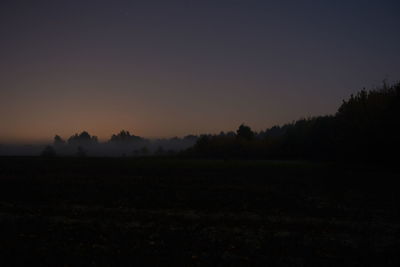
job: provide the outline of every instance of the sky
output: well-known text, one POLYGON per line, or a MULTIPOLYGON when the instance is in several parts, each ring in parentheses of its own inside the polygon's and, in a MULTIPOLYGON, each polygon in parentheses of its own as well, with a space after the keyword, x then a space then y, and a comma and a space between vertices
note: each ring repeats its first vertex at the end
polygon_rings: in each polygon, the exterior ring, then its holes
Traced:
POLYGON ((144 137, 167 137, 235 130, 243 122, 257 131, 305 117, 335 113, 342 101, 364 87, 370 88, 380 85, 383 80, 396 81, 400 79, 400 1, 370 0, 308 1, 296 0, 262 1, 250 0, 120 1, 116 0, 36 1, 1 0, 0 6, 0 143, 50 141, 56 133, 65 138, 84 130, 104 140, 123 129, 144 137))

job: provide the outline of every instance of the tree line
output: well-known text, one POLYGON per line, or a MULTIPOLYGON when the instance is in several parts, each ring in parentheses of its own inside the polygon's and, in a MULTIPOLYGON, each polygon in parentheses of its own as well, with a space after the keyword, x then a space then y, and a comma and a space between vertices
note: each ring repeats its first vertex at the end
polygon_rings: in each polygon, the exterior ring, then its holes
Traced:
POLYGON ((350 96, 349 100, 344 100, 335 114, 327 116, 318 116, 299 120, 280 126, 274 126, 258 133, 252 131, 250 127, 243 124, 233 133, 214 135, 202 135, 193 147, 185 151, 185 155, 192 157, 241 158, 250 158, 291 159, 297 158, 310 159, 343 160, 350 159, 364 161, 391 161, 395 160, 400 147, 400 82, 389 86, 385 81, 381 87, 371 90, 364 89, 356 94, 350 96))
POLYGON ((192 135, 188 135, 182 138, 175 137, 171 138, 153 139, 147 139, 130 133, 129 131, 121 130, 120 132, 111 136, 110 139, 104 142, 100 142, 96 136, 92 135, 86 131, 74 134, 65 140, 60 135, 55 135, 52 145, 46 146, 40 155, 47 157, 64 156, 78 156, 82 157, 87 156, 143 156, 156 155, 161 156, 170 155, 174 155, 192 146, 196 143, 198 136, 192 135))
POLYGON ((400 82, 389 86, 385 81, 381 87, 371 90, 364 89, 353 95, 342 103, 335 114, 326 116, 318 116, 302 119, 280 126, 274 126, 263 131, 255 132, 248 126, 242 123, 235 132, 215 134, 189 135, 182 138, 177 137, 166 139, 151 140, 132 134, 128 131, 122 130, 117 134, 113 134, 107 142, 99 143, 98 138, 85 131, 79 134, 74 134, 65 141, 60 136, 56 135, 52 146, 47 146, 41 155, 48 156, 53 156, 61 152, 61 154, 87 155, 89 151, 94 155, 131 156, 156 155, 177 155, 183 157, 208 158, 247 158, 280 159, 311 159, 344 160, 348 159, 364 161, 393 160, 400 147, 399 139, 400 135, 400 82))

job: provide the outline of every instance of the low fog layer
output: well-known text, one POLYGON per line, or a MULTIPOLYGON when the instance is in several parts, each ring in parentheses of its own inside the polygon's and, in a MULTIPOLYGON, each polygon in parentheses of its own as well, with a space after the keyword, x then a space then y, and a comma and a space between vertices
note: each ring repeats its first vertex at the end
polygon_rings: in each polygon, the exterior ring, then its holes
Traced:
POLYGON ((133 135, 128 132, 123 130, 119 134, 113 135, 109 141, 105 142, 99 142, 96 136, 91 135, 85 131, 79 134, 76 134, 65 140, 61 136, 56 135, 52 144, 30 145, 0 145, 0 156, 28 156, 49 155, 54 154, 60 156, 109 156, 113 157, 128 156, 163 155, 171 155, 191 147, 196 143, 198 136, 190 135, 180 138, 176 137, 167 139, 148 139, 133 135))

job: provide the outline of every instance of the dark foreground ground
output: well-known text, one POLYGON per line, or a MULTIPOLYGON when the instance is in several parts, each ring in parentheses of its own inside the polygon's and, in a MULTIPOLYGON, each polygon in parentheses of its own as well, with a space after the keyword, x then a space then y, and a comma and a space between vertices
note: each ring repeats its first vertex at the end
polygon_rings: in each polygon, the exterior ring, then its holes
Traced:
POLYGON ((381 167, 365 167, 303 162, 245 161, 217 161, 162 159, 90 159, 63 158, 55 159, 29 158, 4 158, 0 159, 0 266, 221 266, 400 266, 400 237, 399 188, 396 182, 398 171, 381 167))

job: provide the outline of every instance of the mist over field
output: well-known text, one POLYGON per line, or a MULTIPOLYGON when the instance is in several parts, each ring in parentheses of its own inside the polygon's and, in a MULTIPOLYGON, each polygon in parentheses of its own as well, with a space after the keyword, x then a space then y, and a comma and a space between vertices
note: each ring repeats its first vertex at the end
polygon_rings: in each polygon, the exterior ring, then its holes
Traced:
POLYGON ((0 145, 0 156, 40 156, 47 146, 51 145, 58 156, 76 156, 80 147, 85 154, 85 156, 105 157, 141 156, 174 154, 193 146, 196 142, 198 137, 194 136, 190 136, 185 138, 157 139, 142 139, 131 142, 89 142, 63 143, 39 144, 26 145, 14 144, 8 144, 0 145))

